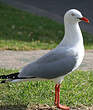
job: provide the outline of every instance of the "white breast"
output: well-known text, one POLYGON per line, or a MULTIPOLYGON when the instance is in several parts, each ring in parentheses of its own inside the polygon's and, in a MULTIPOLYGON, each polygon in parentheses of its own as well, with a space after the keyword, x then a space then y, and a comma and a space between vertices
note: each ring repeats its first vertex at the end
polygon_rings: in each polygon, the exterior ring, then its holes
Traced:
POLYGON ((77 52, 77 62, 75 68, 73 70, 77 69, 79 67, 83 60, 85 53, 83 44, 82 46, 78 45, 79 46, 75 48, 77 52))

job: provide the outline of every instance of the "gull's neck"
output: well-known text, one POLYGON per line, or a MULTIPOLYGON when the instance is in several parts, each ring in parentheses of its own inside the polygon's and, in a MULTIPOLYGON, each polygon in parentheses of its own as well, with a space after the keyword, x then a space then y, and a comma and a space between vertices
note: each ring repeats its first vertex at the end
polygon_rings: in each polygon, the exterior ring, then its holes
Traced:
POLYGON ((59 45, 60 46, 69 47, 79 45, 83 45, 83 39, 82 35, 78 22, 76 23, 71 23, 65 22, 65 34, 63 39, 59 45))

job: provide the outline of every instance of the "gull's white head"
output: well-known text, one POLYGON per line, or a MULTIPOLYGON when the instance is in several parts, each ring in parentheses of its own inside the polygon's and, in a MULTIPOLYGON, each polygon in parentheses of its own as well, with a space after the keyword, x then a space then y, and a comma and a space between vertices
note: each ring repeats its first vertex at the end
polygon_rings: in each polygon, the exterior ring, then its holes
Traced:
POLYGON ((72 23, 76 23, 81 21, 85 21, 85 22, 89 23, 89 20, 85 17, 83 17, 83 16, 80 11, 79 11, 75 9, 69 9, 71 10, 67 11, 64 17, 64 21, 67 22, 72 23))

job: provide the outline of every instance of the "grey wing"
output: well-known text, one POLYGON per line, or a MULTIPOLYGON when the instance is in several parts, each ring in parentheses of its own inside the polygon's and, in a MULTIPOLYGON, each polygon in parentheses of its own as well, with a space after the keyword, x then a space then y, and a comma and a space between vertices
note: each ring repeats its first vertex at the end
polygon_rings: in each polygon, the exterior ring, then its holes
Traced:
POLYGON ((55 50, 54 50, 45 55, 36 61, 30 64, 29 64, 22 69, 19 75, 19 77, 36 77, 41 78, 50 79, 65 75, 66 74, 72 71, 76 64, 76 55, 73 53, 69 51, 64 51, 63 49, 63 51, 59 49, 55 50))

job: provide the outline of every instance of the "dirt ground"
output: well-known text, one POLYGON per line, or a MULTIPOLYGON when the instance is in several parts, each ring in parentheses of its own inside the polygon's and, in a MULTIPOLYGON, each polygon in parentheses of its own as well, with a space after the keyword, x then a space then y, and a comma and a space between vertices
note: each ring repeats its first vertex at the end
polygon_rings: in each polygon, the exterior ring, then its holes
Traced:
MULTIPOLYGON (((49 50, 36 50, 38 51, 32 50, 34 51, 0 51, 0 68, 13 69, 20 69, 25 65, 39 58, 43 55, 47 53, 49 50)), ((88 70, 93 70, 93 50, 88 50, 85 52, 85 56, 83 61, 80 67, 78 68, 81 70, 85 70, 83 71, 88 70)))

